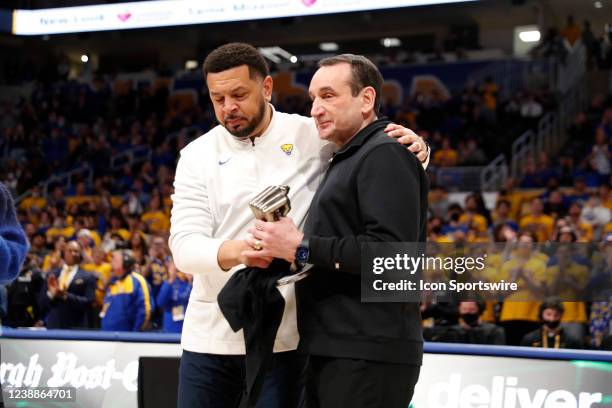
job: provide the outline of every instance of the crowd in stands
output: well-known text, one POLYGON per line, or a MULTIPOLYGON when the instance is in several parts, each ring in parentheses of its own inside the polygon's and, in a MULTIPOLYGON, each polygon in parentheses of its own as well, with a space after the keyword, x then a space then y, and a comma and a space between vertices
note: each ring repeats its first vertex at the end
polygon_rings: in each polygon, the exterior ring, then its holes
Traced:
POLYGON ((549 27, 543 37, 541 42, 530 51, 533 56, 538 58, 543 57, 553 57, 564 63, 569 52, 580 43, 585 46, 588 69, 596 69, 606 70, 612 68, 612 34, 608 26, 604 27, 597 27, 593 28, 589 20, 584 20, 581 26, 575 19, 573 15, 568 15, 565 26, 560 29, 556 27, 549 27))
MULTIPOLYGON (((531 157, 524 163, 523 176, 518 182, 518 188, 546 188, 549 194, 560 188, 573 186, 577 194, 584 198, 587 190, 609 185, 611 171, 610 162, 610 138, 612 134, 612 109, 609 98, 599 95, 593 98, 586 111, 578 113, 568 131, 569 141, 553 160, 544 152, 540 152, 537 157, 531 157)), ((569 211, 567 198, 563 198, 565 209, 569 211)), ((554 196, 553 200, 560 199, 554 196)))
MULTIPOLYGON (((514 281, 544 278, 548 281, 565 272, 584 287, 612 281, 612 193, 610 189, 610 165, 612 161, 612 99, 595 96, 585 112, 579 113, 569 131, 570 140, 556 160, 550 160, 544 152, 528 161, 522 180, 509 179, 505 188, 496 196, 494 208, 486 208, 482 194, 476 191, 466 196, 463 205, 449 201, 448 189, 439 185, 432 185, 430 196, 429 242, 471 243, 506 242, 517 246, 512 254, 497 260, 493 273, 496 278, 514 281), (553 243, 577 243, 568 256, 552 255, 545 249, 553 243), (521 256, 521 243, 528 244, 530 249, 521 256), (525 277, 520 279, 519 270, 525 277)), ((611 349, 612 309, 610 302, 560 302, 549 298, 540 309, 540 302, 470 302, 466 305, 433 304, 424 306, 424 317, 431 318, 426 334, 431 340, 446 341, 466 341, 465 329, 471 330, 469 322, 461 318, 463 308, 468 308, 481 317, 468 316, 468 320, 488 323, 481 330, 494 338, 496 344, 541 345, 550 333, 554 341, 546 341, 547 347, 590 347, 611 349), (562 331, 544 324, 543 314, 557 316, 548 320, 561 321, 562 331), (505 338, 501 340, 500 328, 505 329, 505 338)), ((608 292, 598 299, 609 300, 612 293, 608 292)), ((535 291, 532 299, 542 299, 535 291)))
POLYGON ((190 128, 196 123, 203 128, 211 127, 211 112, 198 105, 183 109, 169 103, 168 88, 148 85, 124 93, 112 91, 107 83, 95 79, 90 86, 71 81, 37 84, 30 98, 15 105, 8 103, 2 104, 0 147, 0 177, 16 197, 28 189, 30 193, 18 205, 18 216, 31 242, 31 249, 20 276, 8 289, 8 312, 2 323, 14 326, 45 326, 51 328, 87 328, 180 331, 179 309, 186 305, 190 289, 190 278, 175 269, 167 244, 173 173, 178 150, 187 143, 189 134, 177 130, 190 128), (76 177, 71 187, 65 188, 59 184, 50 184, 46 195, 39 182, 77 167, 88 164, 92 169, 90 177, 76 177), (110 157, 143 146, 152 148, 150 160, 110 167, 110 157), (115 253, 127 249, 135 261, 133 277, 127 283, 121 267, 111 267, 115 253), (132 293, 138 298, 129 300, 109 301, 113 295, 132 293), (129 313, 139 318, 129 323, 111 318, 129 313))
POLYGON ((420 135, 427 139, 433 149, 432 166, 437 167, 470 166, 481 166, 487 164, 500 153, 508 154, 513 141, 525 131, 536 126, 539 119, 556 108, 556 101, 553 95, 544 89, 525 91, 503 98, 500 94, 498 85, 493 82, 491 78, 487 78, 480 86, 469 82, 460 94, 444 101, 418 95, 390 116, 398 122, 418 131, 420 135))
MULTIPOLYGON (((29 192, 18 204, 18 214, 32 247, 18 279, 8 287, 8 309, 1 322, 8 326, 179 332, 191 286, 191 277, 176 270, 167 245, 169 230, 173 173, 179 150, 194 136, 215 125, 207 95, 200 91, 198 103, 187 107, 172 101, 163 83, 146 83, 121 92, 99 77, 88 86, 72 80, 37 84, 30 98, 15 104, 4 102, 0 107, 0 178, 16 196, 29 192), (77 177, 70 187, 49 184, 47 195, 39 183, 52 175, 76 169, 85 162, 92 168, 92 176, 77 177), (111 157, 129 150, 148 147, 153 151, 150 159, 111 167, 111 157)), ((492 209, 486 208, 482 194, 474 191, 461 203, 449 201, 450 186, 437 185, 432 178, 430 202, 429 242, 525 242, 533 245, 522 259, 499 259, 498 276, 540 274, 558 266, 535 244, 549 242, 601 242, 607 258, 588 260, 590 267, 610 270, 612 239, 610 176, 610 139, 612 135, 612 104, 610 98, 594 97, 589 109, 576 117, 569 144, 555 161, 543 153, 527 162, 522 180, 509 180, 492 209)), ((497 85, 488 79, 481 84, 470 84, 459 94, 446 101, 435 94, 413 96, 400 107, 384 106, 385 115, 419 132, 433 147, 431 167, 484 164, 524 129, 531 127, 544 112, 555 108, 555 100, 544 91, 530 91, 501 101, 497 85)), ((608 347, 612 313, 609 302, 556 302, 553 298, 541 307, 540 302, 495 302, 423 303, 423 316, 427 339, 500 344, 539 344, 532 331, 541 330, 548 346, 608 347), (562 314, 561 325, 552 328, 562 314)), ((278 101, 277 110, 307 114, 306 98, 296 97, 278 101)))

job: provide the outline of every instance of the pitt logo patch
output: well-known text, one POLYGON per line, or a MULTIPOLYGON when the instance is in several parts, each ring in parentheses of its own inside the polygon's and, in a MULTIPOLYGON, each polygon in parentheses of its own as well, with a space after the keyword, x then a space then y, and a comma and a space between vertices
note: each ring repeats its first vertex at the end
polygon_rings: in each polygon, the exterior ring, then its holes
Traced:
POLYGON ((293 149, 294 145, 292 144, 284 144, 280 146, 282 147, 281 148, 284 153, 289 156, 292 154, 293 149))

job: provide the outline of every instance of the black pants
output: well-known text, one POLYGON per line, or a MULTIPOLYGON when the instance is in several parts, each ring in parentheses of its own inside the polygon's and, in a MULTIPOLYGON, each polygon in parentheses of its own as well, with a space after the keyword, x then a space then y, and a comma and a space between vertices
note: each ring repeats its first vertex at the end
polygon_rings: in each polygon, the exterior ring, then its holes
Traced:
POLYGON ((371 361, 313 356, 309 356, 306 367, 305 376, 305 408, 407 408, 412 398, 420 371, 420 366, 414 365, 385 363, 371 361))
MULTIPOLYGON (((237 408, 245 388, 245 369, 244 356, 234 355, 216 355, 190 352, 184 350, 181 359, 179 373, 178 408, 237 408)), ((293 408, 298 406, 301 392, 300 374, 303 367, 303 358, 294 351, 274 354, 273 365, 266 376, 256 408, 293 408)))

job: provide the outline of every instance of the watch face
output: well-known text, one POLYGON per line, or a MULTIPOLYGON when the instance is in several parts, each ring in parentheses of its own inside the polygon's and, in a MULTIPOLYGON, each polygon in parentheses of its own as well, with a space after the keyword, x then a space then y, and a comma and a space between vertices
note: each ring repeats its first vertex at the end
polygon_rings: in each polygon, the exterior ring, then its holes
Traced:
POLYGON ((296 256, 298 262, 305 262, 308 260, 309 250, 306 248, 298 248, 296 256))

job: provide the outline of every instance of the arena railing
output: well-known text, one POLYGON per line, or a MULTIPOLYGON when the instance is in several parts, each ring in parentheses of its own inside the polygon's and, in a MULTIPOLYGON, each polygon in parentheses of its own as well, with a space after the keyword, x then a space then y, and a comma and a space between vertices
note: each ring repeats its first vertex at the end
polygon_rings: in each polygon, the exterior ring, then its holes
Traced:
POLYGON ((152 149, 148 146, 138 146, 138 147, 119 153, 111 157, 109 165, 110 169, 114 171, 119 169, 126 164, 132 166, 132 165, 151 160, 152 156, 152 149))
MULTIPOLYGON (((57 175, 53 175, 42 184, 42 193, 44 197, 47 197, 49 193, 49 187, 53 184, 63 184, 64 188, 68 188, 72 187, 73 182, 73 178, 77 176, 82 176, 90 186, 93 182, 93 171, 90 165, 83 165, 76 169, 65 172, 57 175)), ((16 201, 20 201, 19 199, 16 201)))
MULTIPOLYGON (((539 359, 574 360, 584 360, 612 362, 612 353, 607 351, 566 349, 548 349, 512 346, 474 345, 470 344, 425 342, 424 349, 425 353, 442 354, 455 354, 489 356, 534 358, 539 359)), ((169 333, 110 332, 78 330, 35 330, 0 327, 0 337, 10 339, 63 340, 136 342, 151 343, 180 343, 180 334, 169 333)))
POLYGON ((559 135, 559 140, 558 142, 561 146, 566 143, 569 138, 569 136, 566 131, 573 122, 577 114, 585 109, 588 103, 586 90, 582 80, 584 77, 579 78, 576 83, 567 93, 559 108, 559 121, 558 125, 559 135))
POLYGON ((506 99, 525 89, 529 83, 548 83, 551 73, 554 68, 554 64, 549 59, 522 60, 523 59, 507 59, 489 64, 469 77, 469 81, 475 84, 482 84, 487 77, 492 78, 493 82, 499 86, 499 93, 502 98, 506 99))
POLYGON ((511 174, 513 178, 518 180, 522 174, 522 166, 526 159, 534 154, 536 134, 531 130, 525 132, 512 143, 511 154, 511 174))
MULTIPOLYGON (((85 164, 76 169, 50 176, 48 179, 38 184, 41 188, 43 197, 48 199, 49 191, 49 187, 53 184, 59 184, 65 189, 70 188, 74 177, 78 175, 85 176, 86 185, 90 187, 93 185, 93 169, 89 164, 85 164)), ((119 153, 111 158, 109 164, 110 169, 114 171, 126 164, 133 164, 152 159, 152 151, 147 145, 119 153), (128 159, 124 162, 120 162, 121 159, 128 159)), ((25 199, 31 196, 33 190, 29 189, 15 198, 16 203, 18 204, 25 199)))
POLYGON ((564 61, 558 59, 555 61, 557 74, 555 87, 552 89, 555 89, 562 94, 565 94, 571 90, 577 82, 579 82, 586 72, 586 48, 582 43, 579 39, 570 50, 564 61))
POLYGON ((511 173, 513 178, 518 179, 522 176, 522 168, 525 161, 528 157, 535 157, 538 152, 544 151, 551 155, 556 153, 565 145, 569 138, 568 129, 577 114, 585 108, 587 103, 587 96, 583 85, 578 81, 564 96, 559 105, 558 112, 551 112, 542 117, 538 123, 537 128, 537 134, 530 130, 527 131, 516 140, 512 145, 511 168, 511 173))
POLYGON ((554 154, 565 145, 569 137, 567 130, 577 114, 585 108, 587 100, 585 88, 582 82, 586 72, 586 56, 585 47, 579 43, 572 50, 563 62, 556 60, 550 65, 555 67, 550 84, 552 90, 558 91, 561 97, 557 112, 551 112, 544 115, 538 122, 535 132, 528 130, 512 143, 511 170, 512 177, 519 180, 523 174, 523 166, 528 157, 535 157, 537 153, 543 151, 550 155, 554 154))
MULTIPOLYGON (((118 153, 110 158, 109 163, 109 168, 113 171, 119 170, 123 165, 128 164, 132 165, 151 160, 153 152, 149 146, 140 146, 135 148, 118 153)), ((53 175, 48 179, 37 184, 42 187, 42 193, 43 197, 48 198, 48 189, 51 184, 55 183, 59 183, 63 180, 69 180, 63 186, 65 189, 71 187, 71 179, 74 175, 79 174, 76 170, 72 171, 53 175)), ((87 173, 87 183, 90 187, 93 182, 93 169, 87 163, 77 170, 87 173)), ((15 198, 16 204, 31 196, 32 191, 30 189, 15 198)), ((181 130, 168 134, 167 139, 171 140, 175 138, 180 134, 181 130)), ((196 129, 192 126, 184 129, 196 129)))
POLYGON ((190 126, 181 129, 181 130, 174 132, 167 136, 167 141, 172 141, 182 135, 186 136, 185 137, 185 143, 187 144, 194 140, 205 132, 197 126, 190 126))
POLYGON ((481 189, 481 175, 486 166, 456 166, 452 167, 439 167, 435 169, 436 178, 436 182, 441 185, 448 186, 458 191, 473 191, 481 189))
POLYGON ((537 127, 537 135, 535 149, 536 147, 536 152, 544 151, 550 153, 559 148, 559 140, 560 136, 558 133, 559 128, 557 125, 558 120, 558 115, 551 112, 544 115, 539 121, 537 127))
POLYGON ((500 154, 486 166, 482 170, 480 174, 480 191, 497 191, 503 188, 508 177, 508 165, 504 154, 500 154))

